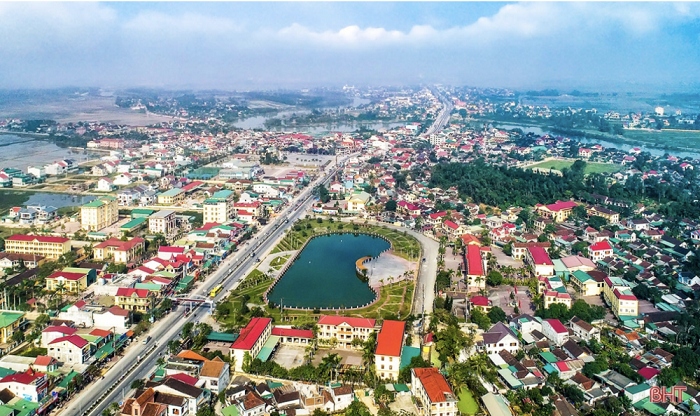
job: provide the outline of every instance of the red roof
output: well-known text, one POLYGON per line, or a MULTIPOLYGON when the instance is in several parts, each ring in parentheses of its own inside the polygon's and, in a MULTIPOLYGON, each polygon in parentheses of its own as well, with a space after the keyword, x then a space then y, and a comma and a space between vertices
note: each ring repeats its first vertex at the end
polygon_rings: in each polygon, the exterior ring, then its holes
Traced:
POLYGON ((563 333, 568 333, 567 329, 566 329, 559 319, 545 319, 545 323, 546 322, 552 327, 555 332, 560 334, 563 333))
POLYGON ((439 212, 433 213, 429 215, 429 218, 433 219, 437 219, 442 217, 448 214, 447 213, 446 211, 443 211, 439 212))
POLYGON ((446 220, 445 222, 444 220, 444 225, 454 230, 458 229, 459 227, 459 225, 450 220, 446 220))
POLYGON ((650 380, 660 373, 660 370, 650 367, 647 366, 639 370, 638 372, 641 376, 647 380, 650 380))
POLYGON ((445 392, 453 396, 454 394, 451 388, 442 374, 441 375, 437 368, 430 367, 428 368, 416 368, 412 369, 415 375, 420 381, 424 388, 432 404, 433 403, 446 402, 445 392))
POLYGON ((56 279, 60 277, 62 277, 66 280, 76 281, 86 276, 86 274, 80 273, 75 273, 59 271, 53 273, 46 278, 49 279, 56 279))
POLYGON ((112 238, 105 241, 95 246, 95 248, 103 249, 109 247, 115 247, 121 251, 125 251, 129 250, 133 248, 139 244, 145 242, 145 240, 139 237, 135 237, 128 241, 124 241, 117 239, 112 238))
POLYGON ((64 243, 70 240, 68 238, 52 236, 45 236, 27 235, 17 234, 6 238, 5 240, 24 241, 35 241, 49 243, 64 243))
POLYGON ((240 335, 232 345, 231 348, 235 349, 250 350, 263 333, 268 325, 271 325, 272 320, 268 318, 255 317, 240 331, 240 335))
POLYGON ((559 361, 555 363, 559 371, 569 371, 569 367, 566 362, 562 361, 559 361))
POLYGON ((484 275, 484 271, 480 247, 476 245, 468 245, 465 256, 466 263, 467 269, 467 275, 484 275))
POLYGON ((287 328, 274 327, 271 332, 271 335, 287 337, 292 337, 312 339, 313 337, 313 330, 307 330, 287 328))
POLYGON ((79 348, 82 348, 88 345, 88 341, 87 341, 83 338, 77 335, 71 335, 59 338, 58 338, 50 342, 49 344, 55 344, 63 342, 68 342, 79 348))
POLYGON ((38 356, 37 356, 33 364, 37 366, 47 366, 56 361, 53 357, 49 356, 46 356, 40 355, 38 356))
POLYGON ((76 333, 77 329, 65 326, 49 326, 42 331, 44 333, 54 332, 58 332, 61 333, 65 335, 72 335, 76 333))
POLYGON ((531 246, 527 248, 530 253, 533 260, 536 265, 554 265, 545 249, 543 247, 535 246, 531 246))
POLYGON ((591 251, 595 251, 612 250, 612 248, 608 240, 602 240, 589 246, 589 252, 591 251))
POLYGON ((405 322, 401 321, 385 320, 382 325, 382 327, 377 336, 376 355, 396 356, 400 356, 403 343, 403 338, 405 326, 405 322))
POLYGON ((489 304, 489 299, 484 296, 473 296, 470 300, 471 303, 476 306, 488 306, 489 304))
POLYGON ((374 319, 364 318, 347 317, 343 316, 327 315, 322 315, 318 321, 318 325, 330 325, 337 326, 341 324, 345 323, 349 325, 354 328, 374 328, 376 322, 374 319))
POLYGON ((618 299, 623 300, 635 301, 638 300, 634 295, 623 294, 619 289, 615 289, 614 292, 614 294, 618 299))
POLYGON ((163 252, 164 253, 176 253, 180 254, 185 252, 185 247, 175 246, 160 246, 158 250, 159 253, 163 252))
POLYGON ((180 381, 186 384, 191 386, 195 386, 197 384, 198 380, 198 379, 189 375, 185 373, 177 373, 172 375, 168 376, 168 378, 172 378, 180 381))
POLYGON ((90 335, 97 336, 105 338, 111 335, 112 333, 113 332, 106 330, 97 328, 95 329, 94 329, 89 333, 90 335))
POLYGON ((30 369, 25 372, 17 373, 4 377, 0 379, 0 383, 11 382, 15 382, 20 384, 29 385, 33 383, 37 379, 44 376, 44 373, 36 372, 30 369))
POLYGON ((560 211, 566 209, 571 209, 578 205, 576 203, 572 201, 556 201, 555 203, 547 205, 545 206, 551 211, 560 211))
POLYGON ((140 298, 144 298, 148 297, 149 290, 145 289, 140 289, 128 288, 120 287, 117 291, 116 296, 128 297, 132 297, 134 293, 135 294, 140 298))
POLYGON ((125 309, 115 305, 108 309, 108 310, 111 314, 119 316, 123 316, 125 317, 129 315, 129 311, 125 309))

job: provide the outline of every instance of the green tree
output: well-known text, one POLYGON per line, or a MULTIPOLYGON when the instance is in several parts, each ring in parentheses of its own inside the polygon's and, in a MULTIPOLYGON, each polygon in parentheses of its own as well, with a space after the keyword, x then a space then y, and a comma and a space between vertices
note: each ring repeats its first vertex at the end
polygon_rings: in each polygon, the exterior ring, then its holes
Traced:
POLYGON ((440 361, 444 363, 455 360, 461 351, 467 346, 468 342, 467 336, 455 325, 448 325, 446 328, 436 333, 436 349, 439 355, 440 361))
POLYGON ((475 324, 481 329, 485 331, 491 327, 491 321, 488 316, 478 309, 474 309, 470 314, 470 321, 475 324))
POLYGON ((501 285, 503 282, 503 276, 499 271, 491 269, 487 275, 486 279, 486 283, 491 286, 494 287, 501 285))
POLYGON ((494 324, 498 322, 502 322, 506 320, 506 315, 504 311, 499 307, 497 306, 493 306, 487 313, 487 315, 491 323, 494 324))
POLYGON ((391 199, 387 201, 385 205, 384 210, 387 211, 395 212, 397 208, 397 203, 395 200, 391 199))

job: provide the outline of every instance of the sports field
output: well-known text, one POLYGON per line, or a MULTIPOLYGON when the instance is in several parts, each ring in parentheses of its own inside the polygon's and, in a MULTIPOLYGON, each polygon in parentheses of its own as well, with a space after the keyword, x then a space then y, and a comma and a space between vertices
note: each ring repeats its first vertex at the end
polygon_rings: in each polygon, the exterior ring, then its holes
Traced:
MULTIPOLYGON (((622 170, 623 166, 614 164, 591 162, 587 162, 585 170, 584 169, 585 174, 598 173, 613 173, 622 170)), ((550 160, 530 165, 526 168, 552 169, 560 171, 565 168, 570 168, 574 161, 566 160, 550 160)))

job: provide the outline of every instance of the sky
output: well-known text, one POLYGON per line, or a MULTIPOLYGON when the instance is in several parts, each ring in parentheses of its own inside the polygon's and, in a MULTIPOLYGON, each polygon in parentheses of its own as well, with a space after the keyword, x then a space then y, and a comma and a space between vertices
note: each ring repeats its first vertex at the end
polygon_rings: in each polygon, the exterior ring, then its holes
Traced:
POLYGON ((432 83, 521 89, 558 88, 625 91, 645 88, 681 91, 700 89, 700 3, 632 2, 526 2, 522 3, 468 2, 190 2, 22 3, 0 2, 0 88, 43 88, 74 86, 113 88, 140 87, 203 89, 248 89, 399 85, 432 83))

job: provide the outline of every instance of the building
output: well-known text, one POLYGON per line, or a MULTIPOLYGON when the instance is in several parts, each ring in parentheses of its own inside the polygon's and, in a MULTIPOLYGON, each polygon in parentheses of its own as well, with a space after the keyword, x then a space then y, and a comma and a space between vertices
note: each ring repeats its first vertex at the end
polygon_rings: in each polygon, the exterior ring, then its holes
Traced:
POLYGON ((148 217, 149 227, 149 232, 159 234, 161 234, 167 238, 174 236, 177 232, 176 217, 175 211, 167 210, 161 210, 148 217))
POLYGON ((571 215, 573 208, 579 205, 575 202, 571 201, 557 201, 553 204, 545 205, 539 205, 535 207, 535 211, 539 214, 556 222, 560 222, 564 221, 571 215))
POLYGON ((67 268, 53 273, 46 278, 46 289, 50 291, 66 292, 71 293, 78 293, 83 291, 90 285, 96 281, 97 274, 95 269, 81 268, 67 268))
POLYGON ((0 381, 0 391, 6 389, 10 390, 14 395, 20 398, 34 403, 38 403, 46 396, 48 389, 48 377, 43 373, 37 372, 29 368, 26 372, 17 373, 5 376, 0 381))
POLYGON ((62 237, 48 236, 42 236, 24 235, 16 234, 5 239, 5 251, 9 253, 28 254, 33 254, 52 259, 56 259, 71 250, 70 239, 62 237))
POLYGON ((82 229, 90 231, 98 231, 111 225, 118 221, 118 203, 117 199, 111 196, 101 196, 96 199, 86 204, 81 207, 81 225, 82 229))
POLYGON ((575 316, 569 321, 569 326, 572 331, 574 335, 583 340, 590 342, 593 338, 600 342, 600 330, 587 322, 575 316))
POLYGON ((592 261, 596 262, 605 258, 613 255, 613 248, 608 240, 603 240, 589 246, 588 249, 589 256, 592 261))
POLYGON ((419 399, 418 408, 420 416, 455 416, 459 414, 457 407, 457 399, 454 393, 444 377, 437 368, 431 367, 429 368, 415 368, 411 369, 411 392, 415 398, 419 399))
POLYGON ((631 290, 628 284, 622 279, 618 277, 609 276, 604 279, 603 295, 605 300, 610 307, 614 315, 619 319, 637 318, 639 314, 638 309, 638 300, 631 290))
POLYGON ((202 387, 212 391, 212 393, 217 394, 225 389, 229 385, 230 377, 229 364, 225 362, 218 357, 213 358, 215 359, 205 361, 200 370, 199 379, 204 381, 204 385, 202 387))
POLYGON ((357 339, 354 347, 361 348, 360 343, 366 342, 370 334, 376 332, 375 319, 336 316, 332 315, 322 315, 319 319, 317 325, 318 329, 317 338, 319 343, 334 344, 338 348, 353 348, 353 340, 357 339))
POLYGON ((174 188, 167 191, 161 193, 157 195, 157 203, 160 205, 167 205, 171 206, 176 205, 184 201, 185 196, 185 192, 178 188, 174 188))
POLYGON ((525 262, 533 267, 532 269, 535 276, 555 276, 554 265, 546 250, 542 247, 538 246, 532 246, 527 248, 526 253, 525 262))
POLYGON ((492 326, 489 330, 482 335, 483 340, 481 342, 477 342, 477 350, 481 350, 487 354, 498 354, 500 351, 505 350, 512 354, 516 354, 520 347, 520 341, 511 328, 500 322, 498 322, 492 326))
POLYGON ((527 243, 514 242, 512 245, 512 253, 511 257, 515 259, 524 259, 527 254, 527 249, 530 247, 541 247, 548 250, 551 246, 551 242, 525 242, 527 243))
POLYGON ((48 350, 47 355, 57 359, 65 365, 80 364, 87 362, 90 357, 90 345, 88 341, 77 335, 69 335, 64 337, 58 338, 52 341, 48 344, 48 350))
POLYGON ((405 322, 399 321, 385 320, 382 325, 381 329, 377 335, 377 340, 375 354, 375 373, 380 379, 389 380, 397 380, 399 374, 402 348, 404 341, 404 336, 405 322))
POLYGON ((148 313, 155 305, 155 295, 150 291, 146 289, 138 289, 119 287, 115 296, 115 305, 127 310, 144 313, 148 313))
POLYGON ((203 203, 203 223, 211 223, 224 224, 229 222, 234 215, 234 210, 233 205, 235 192, 230 190, 219 190, 213 194, 210 198, 205 199, 203 203))
POLYGON ((242 367, 247 355, 251 361, 255 359, 271 334, 272 326, 272 320, 268 318, 255 317, 241 330, 239 336, 231 346, 230 352, 231 357, 234 361, 234 371, 242 371, 242 367))
POLYGON ((465 250, 464 261, 463 265, 465 274, 465 280, 467 284, 467 288, 468 292, 477 292, 485 288, 486 282, 486 270, 481 252, 481 248, 477 245, 468 245, 465 250))
POLYGON ((360 192, 356 192, 350 195, 347 200, 347 212, 354 213, 364 212, 365 208, 369 201, 371 197, 367 192, 362 191, 360 192))
POLYGON ((542 331, 545 336, 556 345, 559 346, 563 345, 568 339, 569 335, 567 328, 557 319, 543 319, 542 322, 542 331))
POLYGON ((95 260, 102 261, 106 261, 111 259, 114 263, 120 263, 127 264, 140 259, 145 252, 145 240, 139 237, 135 237, 127 241, 112 238, 94 246, 93 253, 95 260))
POLYGON ((23 326, 26 320, 24 312, 0 311, 0 344, 13 344, 12 335, 23 326))
POLYGON ((548 290, 544 292, 544 307, 545 309, 549 308, 552 304, 557 303, 564 304, 567 308, 571 308, 572 302, 572 298, 567 292, 563 291, 552 290, 548 290))
POLYGON ((609 223, 614 225, 619 223, 619 213, 616 212, 603 207, 597 206, 591 206, 586 209, 588 216, 598 216, 606 219, 609 223))
POLYGON ((595 279, 591 274, 581 270, 577 270, 570 274, 570 281, 576 292, 582 296, 599 296, 603 289, 604 283, 595 279))

